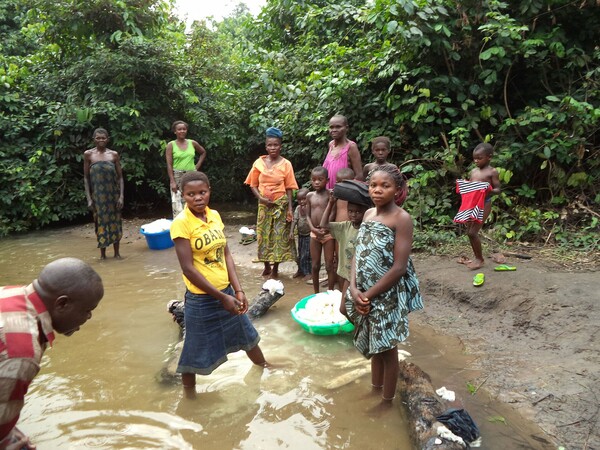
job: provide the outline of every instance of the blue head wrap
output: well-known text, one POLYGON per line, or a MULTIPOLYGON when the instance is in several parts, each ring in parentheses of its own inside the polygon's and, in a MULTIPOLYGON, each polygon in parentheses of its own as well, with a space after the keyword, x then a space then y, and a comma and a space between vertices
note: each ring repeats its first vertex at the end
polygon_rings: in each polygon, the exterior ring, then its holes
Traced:
POLYGON ((271 127, 266 130, 266 138, 273 137, 281 139, 282 139, 283 134, 281 130, 277 128, 273 127, 271 127))

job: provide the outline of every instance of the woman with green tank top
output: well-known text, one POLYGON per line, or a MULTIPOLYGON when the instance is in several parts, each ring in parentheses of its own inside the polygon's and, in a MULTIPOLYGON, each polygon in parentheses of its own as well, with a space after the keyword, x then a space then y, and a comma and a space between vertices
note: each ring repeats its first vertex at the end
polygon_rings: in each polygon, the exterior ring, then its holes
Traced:
POLYGON ((206 150, 197 142, 186 138, 188 130, 188 123, 178 120, 173 123, 171 128, 176 136, 176 140, 172 141, 167 144, 165 155, 166 155, 167 168, 170 184, 172 203, 173 219, 183 210, 184 202, 179 189, 179 183, 182 175, 190 171, 199 170, 206 157, 206 150), (194 163, 196 152, 199 156, 198 162, 194 163))

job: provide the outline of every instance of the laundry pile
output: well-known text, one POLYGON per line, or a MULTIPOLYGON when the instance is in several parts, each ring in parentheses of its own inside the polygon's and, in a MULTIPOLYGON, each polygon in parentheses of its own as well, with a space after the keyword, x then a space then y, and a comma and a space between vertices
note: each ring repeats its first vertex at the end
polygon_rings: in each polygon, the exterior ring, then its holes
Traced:
POLYGON ((312 298, 308 299, 303 309, 296 310, 296 317, 304 322, 308 324, 317 325, 346 324, 347 318, 341 314, 339 310, 342 299, 342 293, 338 290, 329 290, 325 292, 316 293, 312 298))

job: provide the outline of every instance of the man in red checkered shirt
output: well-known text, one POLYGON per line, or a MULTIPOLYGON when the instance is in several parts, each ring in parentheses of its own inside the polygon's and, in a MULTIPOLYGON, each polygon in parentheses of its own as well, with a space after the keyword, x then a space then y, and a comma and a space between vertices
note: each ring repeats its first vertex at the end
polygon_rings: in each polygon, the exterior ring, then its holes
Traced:
POLYGON ((14 286, 0 287, 0 449, 18 450, 35 448, 28 439, 16 426, 28 387, 40 368, 40 362, 47 345, 52 345, 56 332, 70 336, 87 321, 103 296, 104 292, 101 278, 89 265, 75 258, 64 258, 52 262, 43 268, 37 279, 27 286, 14 286))

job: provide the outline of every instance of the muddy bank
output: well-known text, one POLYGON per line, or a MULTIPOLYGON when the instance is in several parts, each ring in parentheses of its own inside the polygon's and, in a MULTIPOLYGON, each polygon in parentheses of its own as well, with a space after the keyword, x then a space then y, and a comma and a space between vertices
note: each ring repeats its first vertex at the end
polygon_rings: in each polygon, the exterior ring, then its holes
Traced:
POLYGON ((525 417, 537 423, 547 436, 537 436, 536 440, 550 448, 560 445, 574 449, 600 449, 600 392, 598 385, 600 370, 600 347, 598 343, 600 327, 600 278, 597 271, 575 272, 534 257, 530 260, 510 258, 509 263, 518 267, 516 272, 493 272, 494 264, 490 259, 482 270, 487 278, 483 286, 476 288, 471 283, 473 272, 456 263, 453 258, 415 255, 415 264, 426 299, 425 312, 412 316, 413 324, 427 324, 443 332, 459 337, 465 346, 465 352, 475 357, 472 367, 480 371, 480 375, 471 381, 473 386, 479 386, 499 400, 509 404, 525 417))

